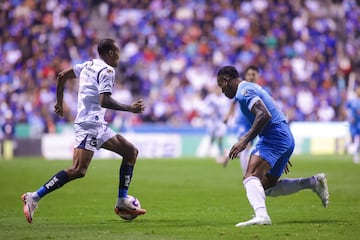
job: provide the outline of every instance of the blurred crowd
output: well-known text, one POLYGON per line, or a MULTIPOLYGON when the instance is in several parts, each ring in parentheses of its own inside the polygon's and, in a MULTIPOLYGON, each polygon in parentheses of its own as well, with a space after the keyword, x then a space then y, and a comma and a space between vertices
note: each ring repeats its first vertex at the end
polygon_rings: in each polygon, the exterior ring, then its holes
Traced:
POLYGON ((64 97, 65 105, 65 118, 58 118, 53 111, 56 95, 56 74, 65 68, 97 56, 96 45, 100 38, 109 37, 117 40, 121 49, 121 63, 117 70, 117 80, 114 95, 120 102, 129 103, 138 98, 144 98, 147 107, 144 115, 137 115, 108 111, 107 120, 119 127, 150 122, 160 122, 175 126, 188 125, 201 126, 205 123, 202 118, 203 100, 216 86, 216 72, 222 65, 235 65, 241 73, 249 65, 259 66, 261 77, 259 84, 272 94, 290 121, 346 121, 345 108, 349 90, 358 85, 360 68, 360 9, 358 1, 352 0, 337 1, 333 0, 259 0, 245 1, 223 0, 216 1, 204 0, 132 0, 77 1, 65 0, 2 0, 0 4, 0 122, 29 123, 37 134, 56 131, 58 123, 71 123, 76 113, 77 84, 74 80, 67 84, 64 97))

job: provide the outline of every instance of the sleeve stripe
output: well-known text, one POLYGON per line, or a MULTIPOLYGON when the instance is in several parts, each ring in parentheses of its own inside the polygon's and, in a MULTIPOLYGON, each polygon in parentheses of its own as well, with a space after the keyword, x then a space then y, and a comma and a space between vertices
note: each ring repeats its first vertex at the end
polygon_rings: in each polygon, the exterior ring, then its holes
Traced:
POLYGON ((253 106, 258 100, 263 101, 259 98, 261 97, 256 96, 258 97, 256 97, 251 100, 249 105, 248 106, 249 111, 251 111, 251 110, 253 106))
POLYGON ((96 81, 97 79, 97 83, 99 83, 99 78, 100 74, 103 70, 107 68, 108 67, 103 67, 105 68, 102 68, 98 73, 96 81))
POLYGON ((108 90, 102 90, 104 91, 99 91, 99 94, 106 93, 110 93, 111 96, 112 92, 108 90))

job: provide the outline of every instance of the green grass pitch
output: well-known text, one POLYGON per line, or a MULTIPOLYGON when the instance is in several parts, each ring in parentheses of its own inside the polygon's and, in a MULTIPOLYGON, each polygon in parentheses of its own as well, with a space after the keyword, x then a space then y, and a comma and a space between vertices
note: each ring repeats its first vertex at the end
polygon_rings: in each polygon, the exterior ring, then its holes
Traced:
POLYGON ((337 155, 333 156, 293 156, 293 166, 287 177, 305 177, 322 171, 327 174, 330 193, 330 204, 328 208, 323 208, 319 199, 310 189, 292 195, 267 199, 267 207, 273 222, 273 226, 254 226, 243 228, 236 228, 234 224, 250 219, 253 212, 247 200, 243 186, 239 162, 234 160, 227 168, 217 165, 213 159, 172 159, 168 160, 138 159, 129 193, 139 198, 143 207, 148 210, 147 214, 130 222, 122 220, 114 214, 113 209, 117 194, 119 160, 97 160, 92 162, 85 178, 72 182, 42 199, 32 224, 28 224, 23 216, 20 196, 23 192, 35 190, 56 172, 70 165, 71 161, 48 161, 41 159, 17 159, 10 161, 0 160, 0 239, 6 240, 21 239, 44 239, 48 240, 59 239, 102 239, 106 240, 117 239, 175 240, 182 239, 197 240, 224 239, 327 239, 360 239, 360 165, 353 164, 350 156, 337 155))

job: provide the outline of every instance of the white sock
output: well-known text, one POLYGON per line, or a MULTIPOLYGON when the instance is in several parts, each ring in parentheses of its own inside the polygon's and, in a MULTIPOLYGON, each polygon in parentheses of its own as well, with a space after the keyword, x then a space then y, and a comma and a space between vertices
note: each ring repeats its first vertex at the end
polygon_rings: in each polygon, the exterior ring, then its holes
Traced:
POLYGON ((123 205, 124 201, 125 198, 118 197, 117 203, 116 207, 117 206, 123 205))
POLYGON ((244 179, 243 183, 245 187, 247 195, 248 200, 250 204, 254 210, 255 214, 255 216, 260 217, 258 216, 264 217, 268 217, 268 215, 265 204, 265 194, 264 189, 261 183, 260 179, 254 176, 252 176, 245 179, 244 179))
POLYGON ((34 201, 38 202, 40 199, 40 198, 36 191, 34 192, 32 192, 30 196, 34 201))
POLYGON ((267 197, 268 196, 275 197, 277 196, 293 194, 294 193, 304 189, 313 189, 315 185, 316 181, 314 176, 307 178, 291 178, 278 180, 278 181, 275 186, 265 191, 267 197))

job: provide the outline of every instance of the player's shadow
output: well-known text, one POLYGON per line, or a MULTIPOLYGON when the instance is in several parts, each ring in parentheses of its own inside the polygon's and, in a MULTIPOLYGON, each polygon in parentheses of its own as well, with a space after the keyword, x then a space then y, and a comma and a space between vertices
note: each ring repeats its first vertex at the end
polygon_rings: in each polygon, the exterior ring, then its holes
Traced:
POLYGON ((162 225, 165 225, 169 227, 184 227, 203 226, 219 226, 221 225, 225 226, 229 225, 226 223, 222 223, 210 221, 193 221, 174 219, 155 219, 157 220, 151 219, 136 219, 129 221, 124 220, 120 219, 108 219, 98 223, 96 223, 100 225, 103 224, 114 223, 116 222, 120 224, 136 224, 136 222, 147 223, 162 225))

